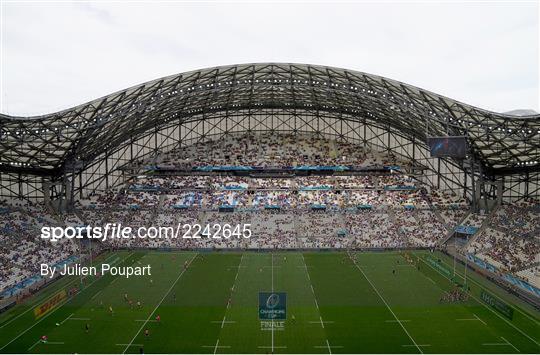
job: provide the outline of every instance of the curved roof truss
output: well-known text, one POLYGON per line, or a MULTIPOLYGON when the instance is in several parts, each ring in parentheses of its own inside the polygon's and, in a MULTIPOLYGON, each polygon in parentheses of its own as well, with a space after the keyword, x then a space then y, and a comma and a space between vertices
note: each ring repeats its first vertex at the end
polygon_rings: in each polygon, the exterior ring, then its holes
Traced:
POLYGON ((456 135, 468 137, 471 153, 488 174, 501 175, 540 170, 540 115, 518 117, 486 111, 404 83, 365 73, 330 67, 299 64, 263 63, 217 67, 188 72, 162 78, 123 90, 61 112, 35 117, 14 117, 0 114, 0 171, 57 176, 63 174, 66 168, 78 162, 85 166, 101 155, 151 130, 170 124, 174 121, 181 122, 205 115, 255 109, 308 110, 332 115, 352 117, 379 126, 387 126, 412 138, 424 141, 430 136, 456 135))

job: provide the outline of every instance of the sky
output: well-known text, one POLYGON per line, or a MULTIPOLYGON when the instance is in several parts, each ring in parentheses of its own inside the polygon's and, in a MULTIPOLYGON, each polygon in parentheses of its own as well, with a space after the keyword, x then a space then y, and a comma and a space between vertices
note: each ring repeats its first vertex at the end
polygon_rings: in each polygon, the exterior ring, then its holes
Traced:
POLYGON ((0 0, 1 29, 0 78, 0 113, 16 116, 30 116, 56 112, 153 79, 186 71, 221 65, 260 62, 289 62, 325 65, 355 70, 399 80, 484 109, 501 112, 517 109, 532 109, 540 113, 539 66, 539 0, 489 1, 320 1, 316 2, 298 1, 155 1, 75 2, 53 1, 0 0))

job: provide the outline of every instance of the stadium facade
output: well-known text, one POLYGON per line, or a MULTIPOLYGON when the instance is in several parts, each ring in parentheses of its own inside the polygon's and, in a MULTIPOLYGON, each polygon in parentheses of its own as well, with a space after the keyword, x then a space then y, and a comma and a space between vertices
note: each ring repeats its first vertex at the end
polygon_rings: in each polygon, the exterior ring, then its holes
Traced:
POLYGON ((126 89, 61 112, 35 117, 14 117, 0 114, 0 168, 1 196, 13 198, 40 198, 72 201, 96 191, 120 185, 133 170, 134 161, 151 161, 152 157, 176 148, 241 132, 279 132, 290 133, 313 132, 322 136, 372 147, 401 156, 413 162, 413 172, 425 183, 441 190, 451 190, 477 203, 480 197, 516 200, 540 197, 540 115, 516 116, 486 111, 410 85, 382 77, 344 69, 304 64, 262 63, 216 67, 172 75, 126 89), (466 136, 470 150, 466 159, 431 158, 426 139, 433 136, 466 136))

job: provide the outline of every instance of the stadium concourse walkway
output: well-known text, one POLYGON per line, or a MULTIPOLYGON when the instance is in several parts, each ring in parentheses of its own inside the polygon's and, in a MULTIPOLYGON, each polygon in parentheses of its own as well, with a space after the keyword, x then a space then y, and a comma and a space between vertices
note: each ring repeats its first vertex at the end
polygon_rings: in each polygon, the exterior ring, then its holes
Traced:
POLYGON ((512 321, 479 300, 480 280, 471 281, 471 298, 461 303, 440 303, 441 296, 453 287, 444 270, 452 267, 444 256, 418 252, 405 257, 398 252, 380 253, 311 253, 289 252, 261 253, 131 252, 123 251, 104 256, 102 260, 120 265, 152 265, 152 275, 127 279, 109 276, 84 279, 85 287, 75 296, 64 300, 54 309, 36 320, 33 310, 60 291, 80 282, 75 278, 64 278, 31 299, 0 316, 0 352, 61 353, 137 353, 142 349, 147 353, 379 353, 538 353, 540 337, 539 315, 515 306, 512 321), (259 317, 259 292, 285 292, 287 296, 287 319, 283 322, 260 322, 259 317), (441 259, 441 266, 435 268, 428 258, 441 259), (47 343, 39 341, 42 334, 48 337, 47 343))

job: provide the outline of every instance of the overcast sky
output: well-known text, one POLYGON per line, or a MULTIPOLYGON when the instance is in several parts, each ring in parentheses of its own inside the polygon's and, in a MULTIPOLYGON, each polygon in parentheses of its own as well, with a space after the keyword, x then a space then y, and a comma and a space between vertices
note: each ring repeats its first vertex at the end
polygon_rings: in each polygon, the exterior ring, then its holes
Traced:
POLYGON ((539 110, 539 1, 476 2, 468 1, 439 2, 431 1, 359 1, 316 3, 286 1, 258 3, 234 2, 217 3, 185 2, 109 3, 101 2, 67 3, 42 1, 29 3, 1 1, 2 12, 1 95, 0 112, 23 116, 49 113, 74 106, 148 80, 190 70, 221 65, 254 62, 291 62, 327 65, 367 72, 406 82, 479 107, 499 112, 520 108, 539 110))

